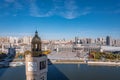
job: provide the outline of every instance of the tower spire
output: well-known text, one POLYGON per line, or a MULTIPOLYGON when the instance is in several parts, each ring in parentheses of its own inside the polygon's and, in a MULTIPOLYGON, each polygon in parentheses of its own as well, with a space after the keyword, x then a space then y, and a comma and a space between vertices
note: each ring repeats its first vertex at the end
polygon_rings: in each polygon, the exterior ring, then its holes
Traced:
POLYGON ((38 36, 38 31, 36 29, 35 34, 35 36, 38 36))

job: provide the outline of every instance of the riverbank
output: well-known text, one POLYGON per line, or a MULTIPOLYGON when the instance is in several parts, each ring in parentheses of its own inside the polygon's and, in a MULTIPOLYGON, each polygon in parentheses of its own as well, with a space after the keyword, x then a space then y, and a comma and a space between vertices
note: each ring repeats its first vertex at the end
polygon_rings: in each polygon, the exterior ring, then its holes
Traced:
MULTIPOLYGON (((120 62, 116 62, 106 61, 107 62, 99 61, 91 61, 77 60, 50 60, 49 58, 48 65, 55 64, 84 64, 92 66, 120 66, 120 62)), ((0 62, 0 65, 1 67, 4 66, 2 67, 6 66, 4 67, 8 66, 12 67, 13 66, 19 66, 24 64, 24 59, 23 61, 19 61, 13 60, 15 61, 11 62, 8 64, 5 62, 0 62)))
POLYGON ((49 60, 48 63, 55 64, 87 64, 82 60, 49 60))
POLYGON ((89 61, 75 60, 51 60, 51 64, 85 64, 89 65, 93 66, 91 65, 96 66, 120 66, 120 62, 109 62, 95 61, 89 61))
POLYGON ((120 66, 120 62, 98 62, 88 61, 87 63, 88 65, 92 65, 103 66, 120 66))

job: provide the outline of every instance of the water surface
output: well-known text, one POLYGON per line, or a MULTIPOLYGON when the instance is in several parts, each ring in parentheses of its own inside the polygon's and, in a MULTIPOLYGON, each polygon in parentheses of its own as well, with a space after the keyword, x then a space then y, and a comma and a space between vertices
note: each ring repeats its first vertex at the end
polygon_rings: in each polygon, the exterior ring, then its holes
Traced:
MULTIPOLYGON (((56 65, 52 64, 54 65, 49 65, 48 70, 48 80, 120 80, 120 67, 114 66, 90 66, 83 64, 54 64, 56 65)), ((25 66, 19 66, 21 67, 16 67, 12 68, 14 67, 8 68, 0 68, 0 80, 24 80, 26 79, 25 74, 25 66)))

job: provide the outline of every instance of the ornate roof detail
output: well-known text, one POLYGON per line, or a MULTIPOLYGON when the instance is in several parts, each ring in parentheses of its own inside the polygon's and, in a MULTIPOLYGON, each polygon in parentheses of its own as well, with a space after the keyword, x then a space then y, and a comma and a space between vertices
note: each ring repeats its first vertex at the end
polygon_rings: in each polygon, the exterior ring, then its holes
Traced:
POLYGON ((41 42, 41 40, 39 36, 38 37, 38 32, 36 30, 35 35, 32 40, 32 43, 37 43, 41 42))

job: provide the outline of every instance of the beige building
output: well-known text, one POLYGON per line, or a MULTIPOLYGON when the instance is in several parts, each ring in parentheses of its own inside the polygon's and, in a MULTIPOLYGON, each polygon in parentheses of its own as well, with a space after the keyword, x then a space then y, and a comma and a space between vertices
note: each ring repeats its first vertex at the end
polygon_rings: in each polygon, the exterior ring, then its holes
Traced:
POLYGON ((38 37, 38 32, 36 31, 35 35, 32 40, 31 45, 31 53, 28 55, 26 55, 26 80, 47 80, 47 70, 48 72, 47 66, 48 68, 47 63, 47 56, 43 54, 42 55, 41 46, 41 40, 39 36, 38 37))

